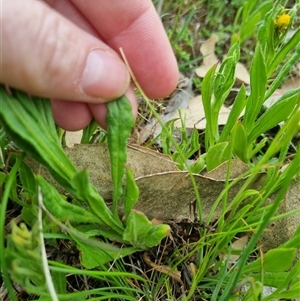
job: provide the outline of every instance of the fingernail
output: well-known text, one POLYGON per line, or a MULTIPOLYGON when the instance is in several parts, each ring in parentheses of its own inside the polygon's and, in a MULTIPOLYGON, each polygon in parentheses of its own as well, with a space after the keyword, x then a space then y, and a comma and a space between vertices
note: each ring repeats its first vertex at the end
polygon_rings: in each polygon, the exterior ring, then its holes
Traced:
POLYGON ((93 50, 88 56, 85 68, 81 82, 82 89, 86 94, 91 96, 96 97, 107 99, 112 99, 120 96, 126 91, 129 84, 130 80, 129 74, 124 63, 118 59, 104 52, 97 50, 93 50))

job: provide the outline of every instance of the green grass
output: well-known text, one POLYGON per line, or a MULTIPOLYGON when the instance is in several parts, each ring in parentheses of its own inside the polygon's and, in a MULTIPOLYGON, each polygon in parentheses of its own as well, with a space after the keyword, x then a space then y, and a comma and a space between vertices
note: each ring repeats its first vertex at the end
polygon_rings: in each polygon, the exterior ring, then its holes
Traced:
MULTIPOLYGON (((290 149, 291 141, 300 130, 300 88, 286 92, 275 105, 262 111, 263 104, 282 83, 300 57, 299 28, 287 44, 283 42, 286 31, 300 20, 296 13, 299 3, 284 11, 285 1, 279 1, 270 9, 270 1, 233 1, 230 5, 205 1, 167 1, 156 1, 156 5, 163 3, 161 14, 180 66, 189 74, 198 65, 201 58, 198 45, 216 31, 222 38, 217 50, 218 55, 228 54, 217 72, 213 66, 203 80, 199 80, 207 124, 202 141, 195 129, 189 137, 182 118, 181 142, 177 144, 173 137, 174 123, 162 124, 162 150, 171 156, 181 169, 187 169, 195 191, 198 218, 193 221, 170 223, 173 236, 166 237, 169 227, 165 225, 153 226, 145 216, 131 210, 139 195, 131 171, 123 168, 126 161, 126 141, 131 128, 130 108, 117 106, 123 102, 110 104, 110 114, 117 114, 118 118, 111 118, 110 131, 105 135, 101 134, 101 139, 106 140, 110 148, 114 186, 114 205, 111 211, 91 184, 86 172, 78 172, 71 161, 64 155, 48 102, 37 98, 29 99, 26 94, 16 91, 10 96, 1 86, 1 101, 6 100, 2 107, 1 118, 1 170, 0 174, 1 198, 0 231, 5 234, 0 241, 1 274, 10 300, 245 300, 258 300, 293 299, 299 296, 299 250, 300 230, 299 226, 289 241, 270 251, 264 253, 260 240, 269 223, 300 211, 299 209, 278 216, 278 211, 291 182, 300 176, 300 158, 299 145, 295 152, 290 149), (207 219, 202 216, 202 191, 198 190, 194 173, 211 171, 226 161, 227 165, 223 191, 216 200, 207 219), (242 60, 249 66, 251 79, 250 94, 242 84, 234 102, 227 124, 221 128, 217 121, 219 111, 235 83, 234 70, 236 63, 242 60), (68 192, 63 196, 41 176, 35 176, 24 162, 24 152, 47 167, 53 176, 68 192), (248 171, 231 181, 230 174, 237 159, 248 165, 248 171), (288 28, 280 28, 273 22, 284 13, 290 13, 291 23, 288 28), (234 240, 242 234, 249 234, 249 241, 242 251, 234 248, 234 240), (116 205, 121 195, 125 203, 125 220, 119 218, 116 205), (271 139, 260 139, 262 135, 281 123, 280 128, 271 139), (197 166, 189 166, 186 161, 201 149, 197 166), (263 285, 275 287, 275 292, 270 296, 262 296, 263 285), (216 221, 213 216, 218 206, 222 208, 220 216, 216 221), (121 181, 125 172, 127 181, 124 192, 121 181), (239 188, 231 200, 230 188, 239 188), (239 255, 239 259, 232 264, 231 259, 232 254, 239 255), (16 294, 16 283, 21 287, 22 293, 16 294), (195 33, 196 22, 201 23, 199 31, 195 33), (15 223, 14 218, 21 219, 24 223, 15 223), (38 124, 35 119, 38 113, 40 117, 38 124), (270 196, 274 202, 267 203, 270 196), (125 122, 127 127, 123 133, 125 122)), ((83 139, 85 143, 95 139, 96 126, 93 122, 84 132, 83 139)), ((148 108, 159 118, 151 102, 145 98, 148 108)))

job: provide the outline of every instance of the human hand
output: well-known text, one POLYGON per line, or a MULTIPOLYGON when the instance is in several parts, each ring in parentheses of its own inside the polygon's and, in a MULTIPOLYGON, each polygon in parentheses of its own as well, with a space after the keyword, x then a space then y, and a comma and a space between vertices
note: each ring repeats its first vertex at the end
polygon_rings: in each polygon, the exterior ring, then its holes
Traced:
POLYGON ((57 1, 53 0, 38 1, 34 0, 2 0, 2 33, 1 50, 2 58, 0 62, 0 81, 8 85, 22 90, 34 95, 51 98, 54 118, 57 124, 67 130, 77 130, 87 126, 93 117, 101 126, 105 126, 105 117, 107 112, 105 102, 125 94, 131 102, 134 114, 136 114, 137 106, 133 90, 130 84, 130 77, 124 64, 118 55, 120 46, 122 47, 131 68, 144 92, 151 98, 159 98, 170 94, 177 84, 178 76, 177 64, 168 40, 151 0, 61 0, 57 1))

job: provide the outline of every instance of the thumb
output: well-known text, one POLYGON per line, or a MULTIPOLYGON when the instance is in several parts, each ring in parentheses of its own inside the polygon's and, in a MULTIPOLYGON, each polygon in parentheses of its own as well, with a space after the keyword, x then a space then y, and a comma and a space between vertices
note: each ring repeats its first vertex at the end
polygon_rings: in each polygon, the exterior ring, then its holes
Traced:
POLYGON ((43 3, 39 1, 29 0, 25 2, 21 0, 3 0, 1 13, 2 32, 0 70, 0 82, 38 96, 68 100, 96 103, 119 97, 127 90, 130 80, 126 67, 115 52, 100 40, 85 32, 43 3))

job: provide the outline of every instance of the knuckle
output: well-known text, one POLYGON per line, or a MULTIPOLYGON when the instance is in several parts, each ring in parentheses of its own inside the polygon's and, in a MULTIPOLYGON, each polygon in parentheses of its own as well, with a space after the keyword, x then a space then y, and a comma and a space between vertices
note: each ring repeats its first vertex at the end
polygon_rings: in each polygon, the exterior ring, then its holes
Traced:
POLYGON ((70 45, 73 45, 72 41, 74 41, 74 32, 63 19, 53 14, 48 14, 43 17, 43 21, 38 24, 41 24, 38 31, 35 48, 39 51, 35 54, 39 57, 38 62, 39 73, 41 74, 39 86, 43 89, 46 84, 49 88, 49 83, 58 83, 66 74, 66 70, 74 68, 73 56, 70 50, 70 45))

